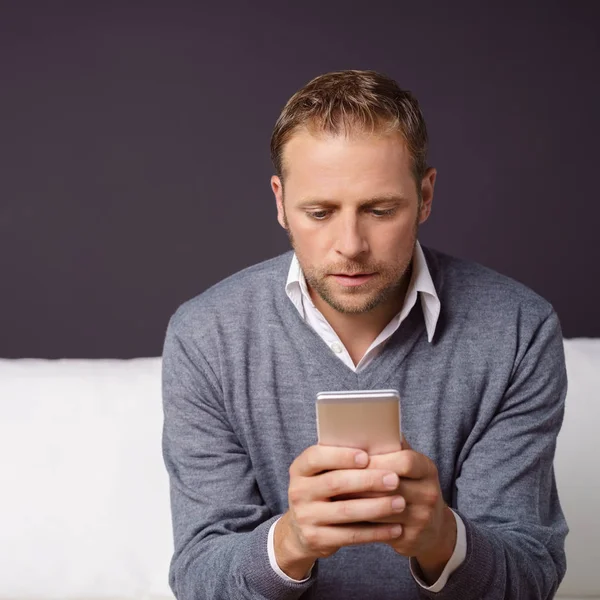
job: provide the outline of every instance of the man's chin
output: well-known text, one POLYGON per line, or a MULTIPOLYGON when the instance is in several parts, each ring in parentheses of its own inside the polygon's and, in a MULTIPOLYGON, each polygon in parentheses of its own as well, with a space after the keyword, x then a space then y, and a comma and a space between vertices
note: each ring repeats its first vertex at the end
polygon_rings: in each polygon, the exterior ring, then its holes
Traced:
POLYGON ((377 295, 372 293, 368 294, 364 293, 361 294, 354 290, 352 292, 341 294, 329 294, 321 296, 324 301, 337 311, 346 314, 362 314, 368 312, 378 305, 377 299, 377 295))

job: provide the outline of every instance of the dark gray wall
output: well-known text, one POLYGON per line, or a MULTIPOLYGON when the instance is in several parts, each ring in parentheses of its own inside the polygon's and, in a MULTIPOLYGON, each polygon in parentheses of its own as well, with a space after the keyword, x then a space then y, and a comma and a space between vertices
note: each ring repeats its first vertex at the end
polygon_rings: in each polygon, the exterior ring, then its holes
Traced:
POLYGON ((308 2, 163 3, 160 9, 143 2, 20 3, 0 5, 0 357, 128 357, 160 354, 167 319, 179 304, 230 273, 287 249, 287 239, 277 224, 269 183, 271 172, 268 144, 272 127, 287 97, 316 74, 346 68, 370 68, 387 73, 419 97, 431 135, 430 163, 439 169, 433 216, 420 233, 422 242, 456 255, 472 258, 522 281, 550 300, 558 311, 566 336, 600 336, 598 265, 600 254, 597 238, 600 213, 595 177, 598 158, 600 87, 599 3, 530 2, 510 11, 505 3, 388 2, 384 3, 308 2))

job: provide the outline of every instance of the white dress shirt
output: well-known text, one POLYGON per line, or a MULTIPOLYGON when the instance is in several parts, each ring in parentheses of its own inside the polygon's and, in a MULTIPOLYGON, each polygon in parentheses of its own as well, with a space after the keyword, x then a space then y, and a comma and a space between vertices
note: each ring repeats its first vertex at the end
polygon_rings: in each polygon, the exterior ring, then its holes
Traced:
MULTIPOLYGON (((317 333, 338 357, 352 370, 359 372, 367 366, 382 350, 385 343, 400 326, 420 298, 428 339, 432 341, 439 316, 441 306, 420 244, 417 241, 413 257, 411 278, 402 309, 386 326, 372 343, 356 366, 349 353, 331 326, 314 304, 311 299, 303 272, 295 254, 292 259, 286 284, 286 293, 302 317, 317 333)), ((442 590, 452 572, 456 570, 465 559, 467 550, 466 531, 461 518, 453 511, 457 527, 457 539, 454 552, 439 578, 433 585, 429 586, 418 577, 414 557, 409 560, 411 572, 418 584, 429 591, 438 592, 442 590)), ((282 578, 292 581, 296 581, 287 576, 278 566, 275 556, 273 539, 276 520, 269 530, 268 541, 268 553, 271 566, 282 578)))

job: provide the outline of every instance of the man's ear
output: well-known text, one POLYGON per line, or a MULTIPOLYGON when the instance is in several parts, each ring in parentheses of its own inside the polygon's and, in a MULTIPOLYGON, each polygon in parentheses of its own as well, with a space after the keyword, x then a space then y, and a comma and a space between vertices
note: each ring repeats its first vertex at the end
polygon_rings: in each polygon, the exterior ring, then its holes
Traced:
POLYGON ((421 182, 421 198, 422 198, 419 217, 419 224, 424 223, 429 217, 431 213, 434 193, 434 188, 437 175, 436 169, 430 166, 427 170, 421 182))
POLYGON ((281 180, 278 176, 274 175, 270 179, 272 189, 276 200, 277 214, 277 219, 282 228, 287 229, 283 203, 283 184, 281 180))

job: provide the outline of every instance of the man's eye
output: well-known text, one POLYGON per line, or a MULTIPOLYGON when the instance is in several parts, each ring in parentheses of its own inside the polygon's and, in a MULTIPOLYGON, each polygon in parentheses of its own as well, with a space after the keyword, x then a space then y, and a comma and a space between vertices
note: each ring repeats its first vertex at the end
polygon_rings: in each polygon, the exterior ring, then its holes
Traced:
POLYGON ((321 220, 325 219, 328 215, 328 211, 322 210, 318 210, 320 211, 307 211, 307 214, 312 218, 316 220, 321 220))
POLYGON ((394 214, 395 210, 394 208, 390 209, 380 210, 376 209, 372 209, 371 212, 374 216, 379 217, 383 217, 390 216, 394 214))

